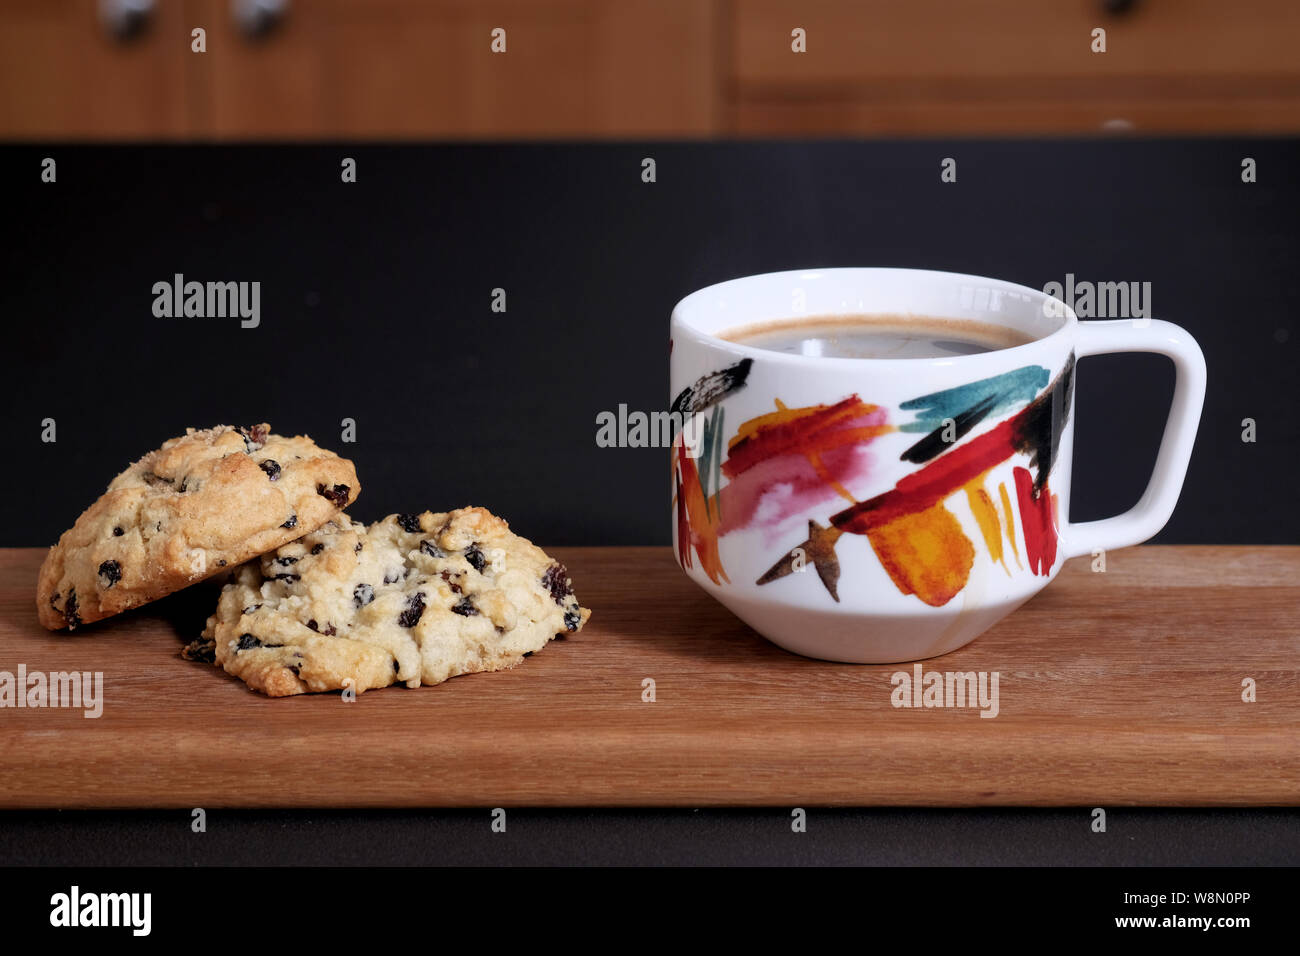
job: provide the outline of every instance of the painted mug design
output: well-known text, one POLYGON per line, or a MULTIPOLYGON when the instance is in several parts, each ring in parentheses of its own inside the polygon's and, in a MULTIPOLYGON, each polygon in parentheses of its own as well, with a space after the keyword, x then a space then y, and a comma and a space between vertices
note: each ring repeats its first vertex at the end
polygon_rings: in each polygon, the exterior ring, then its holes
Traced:
POLYGON ((702 415, 701 439, 688 449, 683 431, 675 439, 671 451, 679 559, 689 569, 696 559, 713 584, 730 583, 719 554, 718 539, 734 531, 760 529, 775 534, 794 517, 822 513, 824 524, 809 516, 807 539, 785 551, 755 583, 766 586, 812 563, 829 597, 838 603, 840 568, 835 548, 843 534, 864 535, 898 590, 936 608, 945 605, 967 585, 977 548, 945 503, 955 495, 965 495, 989 559, 1011 574, 1008 558, 1037 575, 1047 576, 1056 561, 1059 523, 1058 498, 1050 491, 1049 478, 1071 407, 1074 361, 1073 354, 1053 381, 1047 368, 1032 365, 950 389, 922 395, 899 404, 897 424, 890 422, 888 409, 851 394, 828 404, 789 408, 776 398, 774 411, 743 422, 723 448, 724 399, 745 386, 752 363, 750 358, 703 377, 678 395, 672 408, 686 419, 702 415), (901 460, 919 466, 887 491, 860 499, 872 482, 872 442, 891 431, 923 435, 901 455, 901 460), (1003 480, 994 492, 987 487, 990 471, 1019 453, 1028 456, 1029 467, 1014 466, 1010 491, 1003 480), (985 419, 1003 413, 1007 417, 972 438, 969 434, 985 419), (1023 560, 1017 541, 1017 514, 1025 545, 1023 560))

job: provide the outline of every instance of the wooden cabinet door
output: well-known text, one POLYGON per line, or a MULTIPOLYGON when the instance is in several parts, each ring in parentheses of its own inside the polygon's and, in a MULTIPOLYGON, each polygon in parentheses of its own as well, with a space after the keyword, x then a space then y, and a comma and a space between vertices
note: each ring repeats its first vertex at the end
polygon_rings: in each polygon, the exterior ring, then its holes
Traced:
POLYGON ((326 0, 289 3, 284 19, 259 40, 245 36, 225 0, 200 0, 209 28, 209 51, 199 83, 208 101, 211 134, 220 138, 265 137, 381 138, 434 137, 516 137, 703 134, 714 128, 718 111, 715 19, 711 4, 695 0, 514 0, 490 4, 465 0, 326 0), (493 29, 504 29, 505 53, 492 52, 493 29))
POLYGON ((197 120, 192 111, 185 59, 191 56, 184 1, 160 0, 136 37, 116 40, 102 19, 96 0, 3 0, 0 4, 0 136, 12 139, 122 138, 167 138, 195 132, 197 120))

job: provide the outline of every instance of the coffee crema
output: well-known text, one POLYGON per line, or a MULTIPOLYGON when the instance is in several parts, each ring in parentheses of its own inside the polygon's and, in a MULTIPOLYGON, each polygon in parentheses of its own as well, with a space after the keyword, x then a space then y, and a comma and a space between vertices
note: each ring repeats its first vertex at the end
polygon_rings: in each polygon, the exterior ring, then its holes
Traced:
POLYGON ((779 319, 733 327, 718 334, 725 341, 781 353, 807 356, 870 359, 913 359, 942 358, 976 354, 1023 345, 1033 341, 1033 337, 1016 329, 977 320, 891 314, 851 314, 779 319))

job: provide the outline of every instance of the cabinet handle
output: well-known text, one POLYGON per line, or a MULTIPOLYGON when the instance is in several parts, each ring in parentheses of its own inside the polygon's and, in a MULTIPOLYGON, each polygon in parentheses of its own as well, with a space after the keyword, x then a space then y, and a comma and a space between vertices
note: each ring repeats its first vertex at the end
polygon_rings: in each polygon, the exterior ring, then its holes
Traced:
POLYGON ((231 0, 231 13, 240 31, 249 39, 260 39, 276 29, 286 17, 289 5, 288 0, 231 0))
POLYGON ((144 34, 152 22, 156 9, 156 0, 99 0, 98 7, 99 20, 105 31, 114 39, 120 42, 128 42, 144 34))

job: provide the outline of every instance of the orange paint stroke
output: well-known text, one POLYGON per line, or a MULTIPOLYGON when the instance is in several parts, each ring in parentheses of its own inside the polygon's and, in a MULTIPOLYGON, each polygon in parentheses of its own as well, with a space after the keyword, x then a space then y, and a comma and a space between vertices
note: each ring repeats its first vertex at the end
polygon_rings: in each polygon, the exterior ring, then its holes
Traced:
POLYGON ((884 523, 868 528, 866 534, 879 559, 900 592, 915 595, 927 605, 938 607, 947 603, 964 587, 973 566, 974 548, 955 517, 940 502, 919 512, 903 514, 884 523))
POLYGON ((700 561, 701 568, 714 584, 729 583, 719 554, 718 537, 721 515, 714 498, 715 507, 709 508, 703 491, 694 459, 682 452, 680 435, 672 450, 672 455, 677 474, 676 490, 678 514, 678 550, 684 566, 691 567, 691 562, 688 547, 693 548, 700 561))
POLYGON ((688 569, 693 567, 693 563, 689 522, 685 507, 683 490, 680 478, 676 469, 675 453, 673 459, 673 475, 674 491, 672 504, 676 514, 677 538, 677 553, 683 567, 688 569))
POLYGON ((842 483, 837 480, 823 462, 820 453, 810 453, 807 457, 818 477, 841 496, 850 502, 856 502, 857 500, 842 483))

